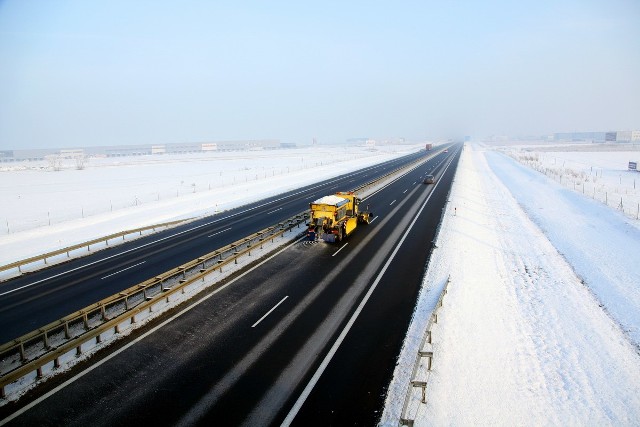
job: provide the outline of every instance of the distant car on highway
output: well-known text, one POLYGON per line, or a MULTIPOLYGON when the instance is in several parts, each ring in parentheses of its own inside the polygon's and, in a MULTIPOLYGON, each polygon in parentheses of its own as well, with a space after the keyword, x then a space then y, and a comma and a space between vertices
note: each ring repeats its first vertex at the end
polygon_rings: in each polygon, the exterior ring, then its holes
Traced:
POLYGON ((426 175, 426 176, 423 182, 425 184, 433 184, 435 181, 435 179, 433 175, 426 175))
POLYGON ((448 153, 448 149, 446 149, 445 148, 444 153, 448 153))

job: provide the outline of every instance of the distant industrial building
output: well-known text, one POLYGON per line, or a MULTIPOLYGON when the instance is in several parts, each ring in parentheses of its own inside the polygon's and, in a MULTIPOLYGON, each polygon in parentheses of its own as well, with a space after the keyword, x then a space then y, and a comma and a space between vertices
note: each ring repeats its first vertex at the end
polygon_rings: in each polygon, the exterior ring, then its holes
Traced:
MULTIPOLYGON (((228 141, 197 143, 182 143, 129 145, 117 146, 104 146, 77 148, 26 149, 8 150, 0 151, 0 162, 44 160, 48 156, 55 155, 63 158, 92 157, 114 157, 171 154, 199 153, 217 151, 269 150, 282 148, 280 140, 247 140, 245 141, 228 141)), ((293 148, 296 144, 287 144, 287 148, 293 148)))
POLYGON ((555 133, 553 139, 554 141, 565 142, 575 142, 579 141, 592 142, 598 142, 602 143, 607 142, 640 142, 640 130, 636 130, 632 131, 620 131, 598 132, 579 132, 555 133))

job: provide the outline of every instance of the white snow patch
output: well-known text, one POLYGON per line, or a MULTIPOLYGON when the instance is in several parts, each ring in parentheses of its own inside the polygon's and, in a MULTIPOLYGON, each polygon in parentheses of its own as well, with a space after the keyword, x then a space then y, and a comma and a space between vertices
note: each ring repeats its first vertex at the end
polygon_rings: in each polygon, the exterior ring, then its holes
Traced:
MULTIPOLYGON (((597 263, 601 282, 592 283, 588 274, 584 276, 586 286, 576 274, 571 258, 560 254, 555 239, 547 237, 521 206, 523 195, 536 194, 538 203, 560 229, 568 230, 562 237, 574 245, 574 254, 609 251, 609 237, 588 226, 578 231, 573 224, 585 224, 585 218, 576 215, 578 209, 590 221, 598 216, 626 234, 638 233, 636 228, 628 226, 626 218, 591 200, 591 208, 569 209, 576 204, 557 205, 567 191, 543 176, 538 181, 527 169, 500 155, 491 152, 491 169, 487 163, 484 150, 467 146, 462 156, 437 244, 424 280, 422 292, 389 390, 381 424, 396 426, 401 416, 415 420, 415 425, 635 425, 640 421, 640 357, 630 334, 622 329, 612 313, 619 304, 628 304, 625 312, 639 309, 634 296, 639 286, 627 281, 620 283, 620 274, 637 276, 640 265, 624 264, 620 273, 618 264, 597 263), (450 274, 451 282, 432 333, 433 368, 427 384, 427 404, 420 403, 420 388, 413 389, 408 413, 401 412, 417 350, 436 299, 450 274), (591 286, 617 289, 615 293, 600 295, 591 286), (596 251, 584 241, 598 243, 605 246, 596 251), (584 235, 591 235, 593 240, 583 239, 584 235)), ((640 317, 628 317, 629 328, 638 328, 640 317)), ((626 248, 638 252, 638 243, 626 248)))

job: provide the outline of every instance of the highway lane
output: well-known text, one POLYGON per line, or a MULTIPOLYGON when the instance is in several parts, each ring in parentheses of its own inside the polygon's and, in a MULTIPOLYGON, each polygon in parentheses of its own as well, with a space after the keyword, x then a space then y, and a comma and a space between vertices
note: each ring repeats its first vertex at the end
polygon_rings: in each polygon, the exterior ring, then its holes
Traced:
POLYGON ((289 217, 308 208, 308 203, 318 197, 340 190, 349 189, 365 183, 400 166, 430 153, 420 152, 296 190, 214 216, 206 218, 99 252, 95 254, 23 276, 0 284, 0 343, 8 341, 138 283, 289 217))
MULTIPOLYGON (((341 245, 305 242, 295 243, 278 255, 215 292, 183 314, 161 326, 159 320, 151 326, 160 328, 132 345, 13 420, 16 425, 138 425, 142 422, 161 425, 278 425, 286 416, 373 283, 377 286, 325 371, 294 419, 295 425, 343 425, 342 416, 351 414, 353 420, 374 419, 371 408, 378 409, 413 308, 424 265, 455 166, 448 169, 438 185, 422 185, 421 179, 430 167, 426 164, 365 201, 375 207, 376 218, 372 224, 361 227, 341 245), (401 246, 396 245, 411 225, 412 230, 401 246), (395 251, 393 262, 386 264, 395 251)), ((7 415, 7 410, 0 409, 0 416, 7 415)))

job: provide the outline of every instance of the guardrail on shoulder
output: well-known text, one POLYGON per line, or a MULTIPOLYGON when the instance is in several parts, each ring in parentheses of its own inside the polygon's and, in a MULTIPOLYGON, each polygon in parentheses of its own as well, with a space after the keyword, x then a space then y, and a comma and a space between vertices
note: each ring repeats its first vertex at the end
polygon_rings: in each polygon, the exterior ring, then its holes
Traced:
POLYGON ((16 268, 17 268, 20 273, 22 266, 43 260, 46 265, 47 263, 47 259, 66 253, 68 258, 70 256, 70 252, 79 249, 86 247, 89 252, 91 246, 104 241, 108 246, 108 241, 120 237, 124 238, 127 235, 138 233, 142 234, 143 231, 151 230, 155 231, 156 228, 167 227, 188 221, 188 219, 184 219, 174 221, 137 228, 116 233, 71 246, 32 257, 9 264, 0 266, 0 272, 16 268))
POLYGON ((427 383, 431 373, 433 356, 434 356, 431 346, 432 340, 432 335, 431 331, 434 324, 438 323, 438 309, 442 306, 444 297, 447 293, 450 280, 449 276, 445 285, 433 310, 424 332, 421 343, 418 349, 411 376, 410 382, 406 393, 399 423, 400 426, 413 426, 414 420, 408 416, 408 412, 411 399, 413 393, 416 388, 421 388, 421 394, 420 403, 426 404, 426 391, 427 383), (424 367, 424 375, 420 376, 418 374, 421 365, 424 367), (423 361, 426 357, 426 366, 423 366, 423 361))
POLYGON ((217 270, 221 272, 223 267, 237 260, 242 255, 251 255, 251 250, 262 245, 263 241, 276 238, 305 222, 308 217, 307 213, 302 213, 193 260, 185 264, 100 301, 10 342, 0 346, 0 397, 7 398, 6 387, 31 374, 30 383, 43 377, 45 366, 52 370, 61 366, 60 358, 74 351, 76 356, 81 355, 89 342, 95 340, 91 345, 99 345, 106 334, 119 334, 122 328, 136 323, 136 316, 146 311, 153 312, 153 307, 164 299, 168 303, 172 295, 180 292, 185 293, 185 288, 217 270))
MULTIPOLYGON (((308 219, 308 212, 305 211, 275 225, 262 230, 118 293, 0 346, 0 397, 7 398, 6 388, 28 377, 22 389, 44 377, 46 373, 62 366, 61 359, 70 355, 81 356, 89 347, 101 344, 106 337, 120 334, 124 328, 136 323, 138 315, 151 312, 164 300, 169 303, 173 294, 185 292, 187 287, 199 281, 204 281, 206 276, 232 262, 236 264, 239 257, 246 254, 251 256, 251 250, 266 240, 278 237, 300 225, 308 219)), ((352 191, 362 192, 408 169, 413 169, 432 156, 427 156, 358 187, 352 191)), ((23 261, 21 265, 72 250, 123 235, 123 232, 23 261)), ((124 233, 139 232, 141 228, 124 233)))

